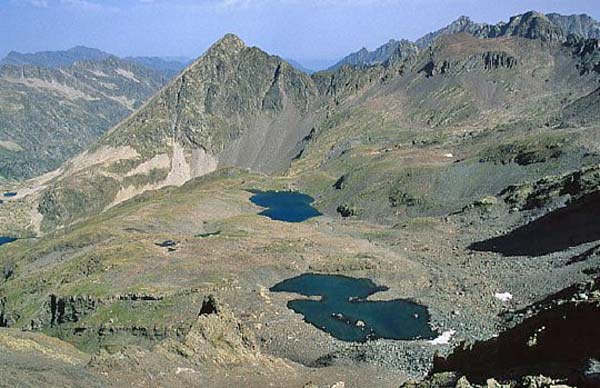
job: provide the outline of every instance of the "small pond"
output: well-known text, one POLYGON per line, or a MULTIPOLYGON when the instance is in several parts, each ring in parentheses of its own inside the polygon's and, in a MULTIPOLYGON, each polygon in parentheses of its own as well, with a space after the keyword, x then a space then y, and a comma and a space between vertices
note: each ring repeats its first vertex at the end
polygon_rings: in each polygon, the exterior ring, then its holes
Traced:
POLYGON ((16 238, 13 238, 0 236, 0 246, 4 245, 5 244, 12 243, 10 242, 16 241, 16 238))
POLYGON ((17 193, 15 192, 6 192, 2 195, 5 197, 13 197, 17 196, 17 193))
POLYGON ((405 300, 369 301, 367 297, 378 292, 387 290, 387 287, 375 285, 370 279, 362 278, 354 278, 338 275, 305 274, 289 279, 277 284, 270 289, 273 292, 290 292, 308 296, 321 296, 321 300, 298 299, 288 302, 288 307, 304 316, 305 321, 341 340, 359 342, 381 338, 400 340, 429 339, 436 338, 438 334, 432 330, 429 324, 430 316, 427 307, 405 300))
POLYGON ((310 205, 315 200, 308 195, 296 192, 286 191, 250 191, 254 194, 250 199, 253 204, 267 208, 259 214, 275 220, 290 222, 301 222, 314 217, 321 216, 320 212, 310 205))

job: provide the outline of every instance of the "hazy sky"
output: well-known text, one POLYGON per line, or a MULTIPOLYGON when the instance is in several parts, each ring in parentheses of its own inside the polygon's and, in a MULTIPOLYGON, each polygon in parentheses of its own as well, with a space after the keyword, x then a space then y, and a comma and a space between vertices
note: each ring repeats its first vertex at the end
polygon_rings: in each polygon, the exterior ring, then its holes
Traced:
POLYGON ((372 49, 392 38, 405 38, 413 40, 428 32, 442 27, 461 15, 467 15, 477 21, 494 22, 507 19, 511 15, 533 9, 545 12, 586 13, 600 20, 600 0, 0 0, 0 57, 12 50, 24 52, 64 49, 80 44, 101 49, 119 55, 145 55, 197 57, 213 42, 227 32, 237 33, 248 44, 258 46, 274 54, 307 62, 311 60, 337 59, 364 46, 372 49))

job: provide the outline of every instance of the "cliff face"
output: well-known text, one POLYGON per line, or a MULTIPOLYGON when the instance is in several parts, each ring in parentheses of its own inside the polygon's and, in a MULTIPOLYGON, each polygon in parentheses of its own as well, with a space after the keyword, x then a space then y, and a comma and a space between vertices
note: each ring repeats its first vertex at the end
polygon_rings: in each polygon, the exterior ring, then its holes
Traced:
POLYGON ((252 167, 262 171, 274 171, 284 167, 298 141, 308 133, 302 122, 303 117, 314 111, 318 93, 310 77, 294 69, 277 57, 270 56, 255 48, 246 47, 240 39, 232 35, 227 35, 213 46, 145 107, 112 131, 99 145, 130 146, 143 154, 155 153, 167 149, 167 142, 178 141, 185 149, 200 148, 223 161, 221 165, 234 164, 243 167, 252 167), (264 143, 255 136, 264 136, 275 149, 261 151, 256 143, 264 143), (280 161, 258 159, 273 156, 279 153, 280 161), (243 150, 231 142, 245 142, 243 150), (291 132, 285 132, 289 127, 293 127, 291 132))
POLYGON ((578 15, 562 15, 555 13, 551 13, 546 15, 551 22, 562 29, 564 35, 574 34, 586 39, 593 38, 597 39, 600 38, 600 23, 589 16, 584 14, 578 15))
POLYGON ((462 16, 445 27, 433 32, 429 33, 418 39, 414 43, 406 40, 392 40, 372 51, 364 48, 347 56, 327 70, 334 71, 345 65, 363 67, 386 63, 390 61, 396 61, 400 58, 405 59, 415 55, 418 51, 426 49, 434 44, 436 40, 444 36, 461 33, 465 33, 481 39, 485 39, 512 36, 540 40, 546 42, 560 42, 565 40, 568 35, 573 34, 585 39, 600 37, 600 23, 586 15, 575 15, 567 16, 556 14, 545 15, 538 12, 532 11, 511 17, 508 22, 500 22, 496 24, 478 23, 466 16, 462 16))
POLYGON ((416 44, 407 40, 392 40, 372 51, 363 48, 360 50, 347 56, 328 69, 328 71, 334 71, 344 66, 355 66, 362 67, 385 63, 391 60, 398 60, 407 58, 417 53, 418 49, 416 44))

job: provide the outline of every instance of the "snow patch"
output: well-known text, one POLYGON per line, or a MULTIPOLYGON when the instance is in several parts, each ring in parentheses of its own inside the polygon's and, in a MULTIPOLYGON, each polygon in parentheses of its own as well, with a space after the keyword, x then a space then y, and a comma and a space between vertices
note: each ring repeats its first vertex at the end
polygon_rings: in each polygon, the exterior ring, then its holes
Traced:
POLYGON ((450 330, 443 332, 441 335, 434 339, 428 342, 431 344, 434 345, 444 345, 449 343, 451 339, 451 337, 457 332, 454 330, 450 330))
POLYGON ((196 370, 195 370, 191 368, 186 368, 178 367, 175 372, 176 375, 178 375, 182 373, 197 373, 196 370))
POLYGON ((513 295, 508 292, 503 292, 505 293, 495 293, 495 297, 503 302, 507 302, 513 299, 513 295))
POLYGON ((123 77, 128 79, 132 81, 137 83, 141 83, 141 81, 140 80, 136 78, 134 73, 128 70, 120 68, 116 68, 115 72, 123 77))

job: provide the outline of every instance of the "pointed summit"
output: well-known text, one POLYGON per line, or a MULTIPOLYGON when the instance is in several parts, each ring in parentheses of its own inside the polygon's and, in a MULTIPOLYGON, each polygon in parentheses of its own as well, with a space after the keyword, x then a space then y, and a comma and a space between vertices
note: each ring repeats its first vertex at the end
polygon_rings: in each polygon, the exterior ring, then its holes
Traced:
POLYGON ((464 26, 473 23, 472 19, 465 15, 462 15, 450 24, 450 26, 455 25, 460 26, 464 26))
POLYGON ((236 35, 232 33, 227 33, 220 39, 213 44, 208 50, 211 51, 216 49, 225 50, 233 50, 238 51, 246 47, 246 46, 242 39, 236 35))
MULTIPOLYGON (((212 58, 217 60, 227 58, 231 59, 234 57, 246 48, 247 48, 244 42, 236 35, 231 33, 228 33, 211 45, 208 49, 195 63, 199 60, 212 58)), ((190 67, 193 67, 193 63, 190 67)))

